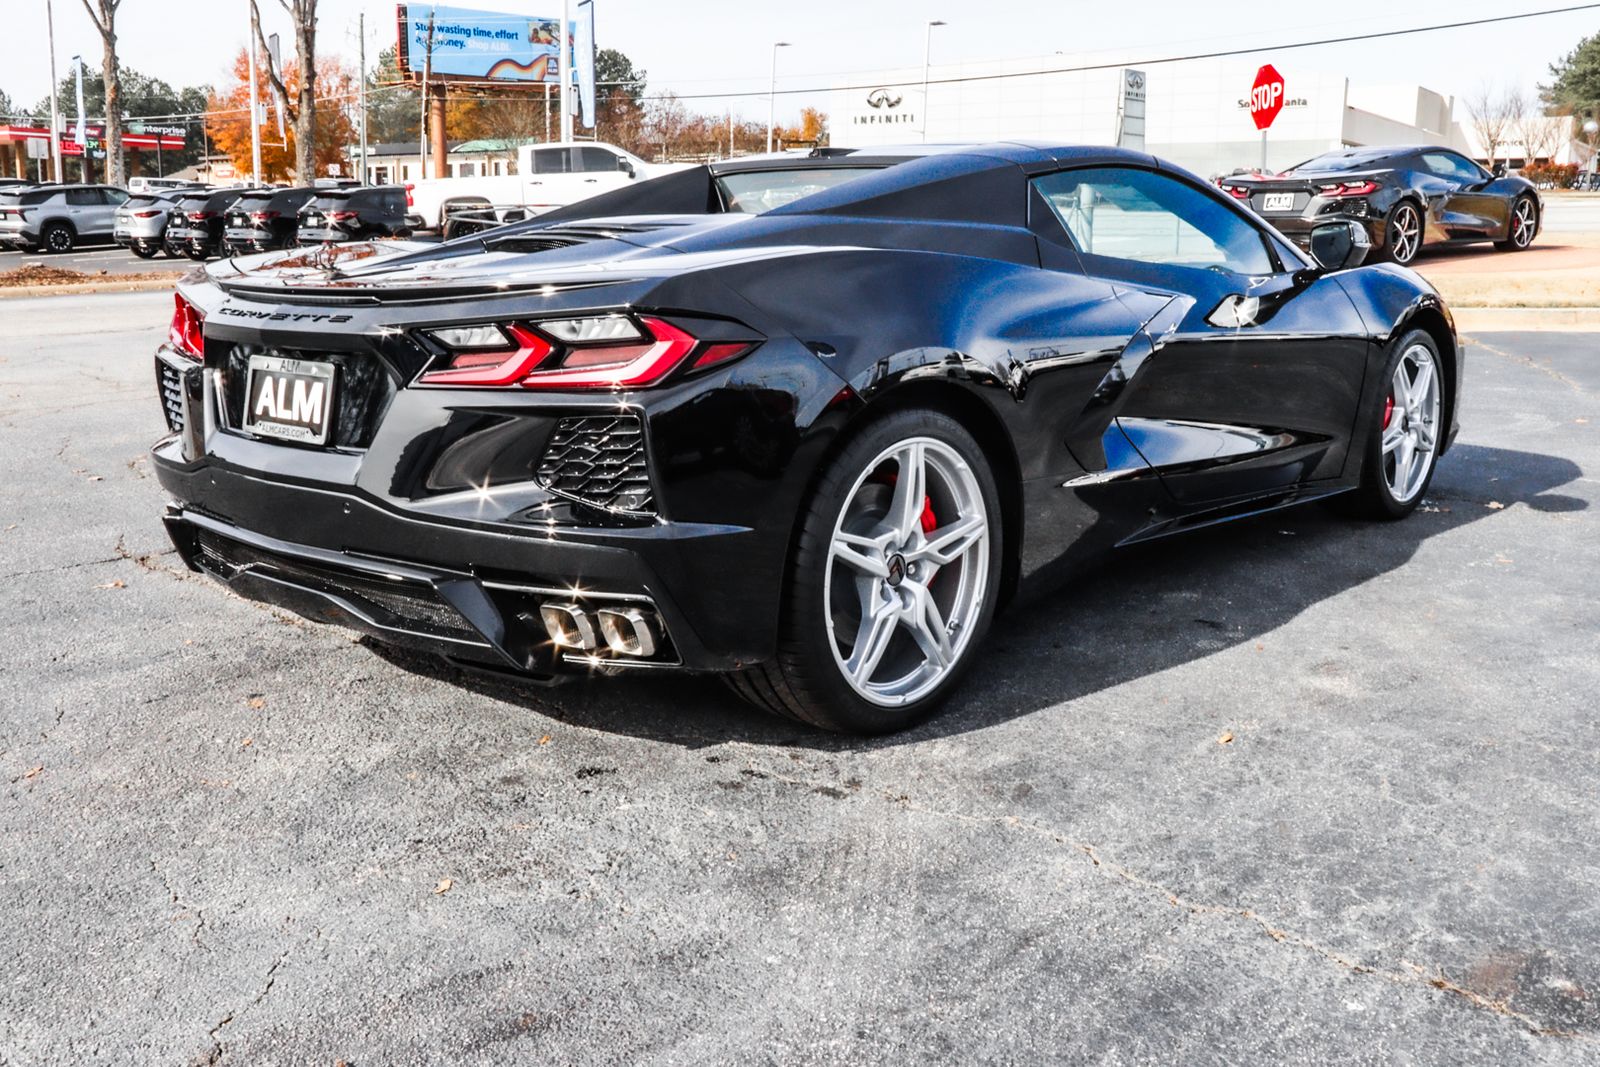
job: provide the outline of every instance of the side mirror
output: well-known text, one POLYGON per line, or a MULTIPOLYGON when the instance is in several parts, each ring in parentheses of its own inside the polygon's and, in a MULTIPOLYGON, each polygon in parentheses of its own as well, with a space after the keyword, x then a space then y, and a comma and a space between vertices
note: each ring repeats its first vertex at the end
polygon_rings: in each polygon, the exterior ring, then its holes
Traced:
POLYGON ((629 160, 618 157, 618 170, 625 173, 630 177, 636 177, 636 171, 634 166, 629 160))
POLYGON ((1496 162, 1492 169, 1492 174, 1496 179, 1506 177, 1507 169, 1504 163, 1496 162))
POLYGON ((1371 243, 1365 228, 1355 221, 1344 220, 1316 226, 1311 232, 1310 250, 1313 257, 1326 272, 1353 268, 1362 265, 1370 251, 1371 243))

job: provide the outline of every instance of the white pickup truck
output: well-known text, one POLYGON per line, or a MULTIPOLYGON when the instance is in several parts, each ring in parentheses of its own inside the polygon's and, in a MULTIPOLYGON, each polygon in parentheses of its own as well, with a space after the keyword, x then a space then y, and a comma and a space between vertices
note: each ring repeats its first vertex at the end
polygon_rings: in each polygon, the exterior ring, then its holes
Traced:
POLYGON ((406 183, 407 214, 416 228, 444 230, 453 217, 513 221, 682 168, 684 164, 650 164, 619 147, 597 142, 531 144, 519 147, 517 174, 438 178, 406 183))

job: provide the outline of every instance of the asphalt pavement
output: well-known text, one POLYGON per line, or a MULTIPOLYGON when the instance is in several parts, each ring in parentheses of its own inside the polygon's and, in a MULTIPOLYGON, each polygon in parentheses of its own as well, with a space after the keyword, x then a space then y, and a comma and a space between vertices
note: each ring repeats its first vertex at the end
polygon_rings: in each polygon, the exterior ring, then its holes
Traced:
POLYGON ((1002 617, 965 686, 939 720, 902 736, 865 742, 817 734, 747 709, 712 680, 660 677, 521 691, 455 676, 233 596, 178 566, 158 522, 162 499, 144 451, 161 430, 149 354, 164 332, 170 297, 154 293, 10 300, 0 364, 0 567, 7 609, 0 624, 0 1064, 821 1063, 1594 1063, 1600 1056, 1600 719, 1600 336, 1574 333, 1488 334, 1470 339, 1463 431, 1419 513, 1398 525, 1351 522, 1313 505, 1116 556, 1045 602, 1002 617))

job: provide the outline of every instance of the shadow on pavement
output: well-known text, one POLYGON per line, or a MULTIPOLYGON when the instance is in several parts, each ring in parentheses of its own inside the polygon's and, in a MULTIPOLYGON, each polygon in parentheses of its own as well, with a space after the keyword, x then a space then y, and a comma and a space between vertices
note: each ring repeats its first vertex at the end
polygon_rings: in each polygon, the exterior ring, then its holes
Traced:
POLYGON ((527 688, 457 671, 440 661, 365 642, 377 655, 409 671, 450 682, 470 692, 518 703, 586 728, 697 747, 732 741, 828 751, 863 751, 972 732, 1207 656, 1275 630, 1312 606, 1405 565, 1425 540, 1502 514, 1490 504, 1520 504, 1542 512, 1576 512, 1589 507, 1584 499, 1552 492, 1583 475, 1576 463, 1556 456, 1458 444, 1441 462, 1424 508, 1400 523, 1373 523, 1344 519, 1325 507, 1303 506, 1119 551, 1045 600, 1010 609, 998 618, 969 675, 933 721, 891 737, 867 739, 834 736, 770 716, 743 703, 712 677, 659 675, 581 681, 556 688, 527 688))

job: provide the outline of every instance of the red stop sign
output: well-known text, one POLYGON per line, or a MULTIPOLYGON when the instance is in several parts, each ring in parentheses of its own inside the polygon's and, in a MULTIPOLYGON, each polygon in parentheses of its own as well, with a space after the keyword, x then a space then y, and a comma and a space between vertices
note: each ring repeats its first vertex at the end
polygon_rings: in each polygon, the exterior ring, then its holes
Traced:
POLYGON ((1283 107, 1284 97, 1284 79, 1270 63, 1259 68, 1254 81, 1249 99, 1250 114, 1258 130, 1266 130, 1273 122, 1283 107))

